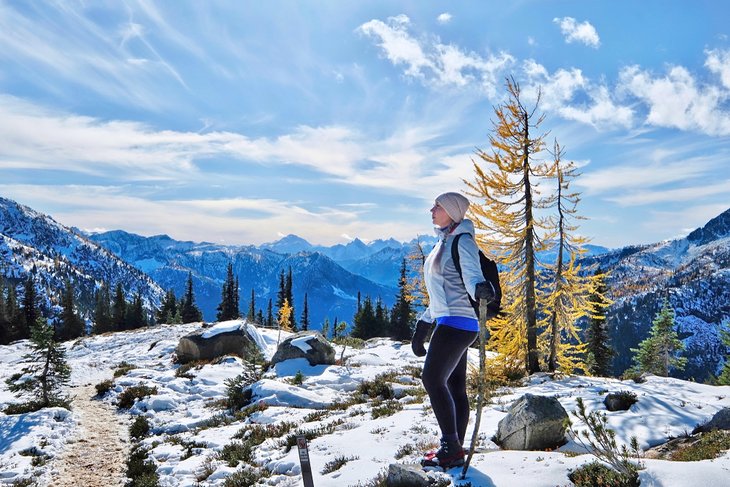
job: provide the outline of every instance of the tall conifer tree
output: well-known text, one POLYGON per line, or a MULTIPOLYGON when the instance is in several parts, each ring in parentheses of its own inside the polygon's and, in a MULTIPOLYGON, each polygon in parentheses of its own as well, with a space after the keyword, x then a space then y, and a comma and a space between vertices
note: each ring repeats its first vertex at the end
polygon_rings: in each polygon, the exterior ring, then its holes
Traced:
POLYGON ((228 263, 227 276, 222 288, 222 295, 221 302, 218 306, 217 311, 217 321, 225 321, 239 318, 240 314, 238 306, 238 297, 237 279, 234 279, 232 263, 228 263))
POLYGON ((111 309, 109 287, 104 281, 96 292, 95 301, 95 306, 93 320, 94 321, 93 328, 93 333, 104 333, 112 330, 111 309))
POLYGON ((309 319, 308 300, 308 296, 305 292, 304 297, 303 310, 300 322, 301 322, 301 329, 306 332, 309 328, 309 319))
POLYGON ((548 266, 552 273, 552 282, 547 291, 547 307, 543 321, 545 325, 541 337, 547 351, 547 367, 549 371, 561 370, 567 373, 586 372, 588 367, 585 362, 586 345, 582 340, 578 322, 582 318, 592 315, 594 306, 589 299, 591 295, 599 293, 597 285, 604 276, 600 274, 586 273, 577 263, 579 257, 585 253, 585 245, 589 239, 576 234, 578 226, 575 220, 585 219, 577 214, 577 206, 580 201, 580 194, 571 190, 570 184, 579 175, 573 163, 563 161, 564 152, 556 140, 553 148, 554 166, 554 173, 557 180, 557 193, 545 202, 557 210, 557 217, 551 219, 557 245, 557 257, 554 265, 548 266))
POLYGON ((118 283, 115 290, 114 300, 112 308, 112 329, 115 331, 120 331, 125 329, 127 324, 126 317, 126 311, 127 305, 123 289, 122 284, 118 283))
POLYGON ((501 315, 490 320, 491 335, 490 346, 500 353, 505 367, 522 362, 529 374, 540 371, 537 337, 538 321, 537 310, 545 307, 545 297, 536 286, 541 276, 541 267, 536 258, 537 252, 547 249, 547 243, 539 232, 548 230, 548 221, 536 217, 535 210, 544 206, 545 202, 537 197, 536 186, 541 178, 553 178, 552 165, 538 162, 537 156, 544 148, 544 134, 538 133, 544 117, 535 115, 540 98, 530 110, 523 103, 519 86, 511 77, 506 83, 509 99, 496 108, 493 134, 489 136, 491 151, 477 150, 478 161, 473 162, 475 177, 473 182, 465 181, 470 190, 469 194, 485 203, 470 206, 470 216, 477 228, 483 231, 477 238, 497 260, 503 270, 500 275, 503 294, 501 315))
POLYGON ((589 373, 596 376, 611 376, 611 362, 615 353, 610 344, 609 332, 607 326, 606 311, 612 302, 607 297, 608 290, 605 281, 605 274, 598 267, 593 274, 596 278, 594 292, 590 294, 589 301, 592 307, 586 332, 587 356, 586 360, 589 373))
POLYGON ((38 308, 38 299, 33 276, 34 272, 31 272, 25 282, 24 287, 24 293, 22 301, 23 311, 23 321, 17 329, 17 339, 25 339, 30 338, 31 328, 36 322, 40 314, 38 308))
POLYGON ((180 314, 182 323, 202 322, 202 313, 195 303, 195 298, 193 288, 192 272, 189 272, 186 287, 186 293, 183 299, 180 314))
POLYGON ((78 315, 75 309, 73 290, 70 280, 66 279, 65 284, 65 289, 62 298, 61 329, 59 335, 62 340, 68 340, 80 337, 85 334, 85 323, 78 315))

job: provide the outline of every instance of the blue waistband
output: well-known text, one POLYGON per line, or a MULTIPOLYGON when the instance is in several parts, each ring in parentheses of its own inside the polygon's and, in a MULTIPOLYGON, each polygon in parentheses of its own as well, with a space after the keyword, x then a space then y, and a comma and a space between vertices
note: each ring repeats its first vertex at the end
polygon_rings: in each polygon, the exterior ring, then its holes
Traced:
POLYGON ((444 325, 452 327, 461 330, 479 332, 479 327, 478 322, 476 318, 457 316, 446 316, 442 317, 438 317, 436 321, 437 325, 444 325))

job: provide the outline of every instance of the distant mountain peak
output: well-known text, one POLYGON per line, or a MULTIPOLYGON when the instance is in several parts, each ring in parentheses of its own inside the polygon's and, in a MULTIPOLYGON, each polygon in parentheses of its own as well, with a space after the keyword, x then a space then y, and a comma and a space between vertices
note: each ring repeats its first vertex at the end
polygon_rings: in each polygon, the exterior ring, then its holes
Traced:
POLYGON ((704 226, 693 231, 687 236, 687 240, 698 245, 704 245, 715 240, 716 240, 730 236, 730 208, 711 220, 704 226))

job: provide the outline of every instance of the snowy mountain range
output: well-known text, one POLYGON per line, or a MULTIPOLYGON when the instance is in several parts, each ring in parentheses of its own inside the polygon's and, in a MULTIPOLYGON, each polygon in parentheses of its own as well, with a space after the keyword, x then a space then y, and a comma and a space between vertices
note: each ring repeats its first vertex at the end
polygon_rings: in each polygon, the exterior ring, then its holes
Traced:
POLYGON ((348 271, 326 255, 313 250, 314 246, 302 246, 298 238, 286 238, 282 245, 268 243, 260 248, 253 246, 229 246, 207 243, 179 242, 165 235, 145 237, 118 230, 88 236, 94 241, 146 273, 165 289, 173 289, 178 297, 184 294, 188 272, 192 273, 197 304, 207 320, 214 320, 228 263, 232 262, 234 274, 239 278, 242 311, 248 310, 252 288, 255 296, 255 308, 266 312, 269 298, 275 303, 279 286, 280 274, 292 269, 292 287, 296 319, 300 318, 306 292, 311 327, 318 330, 325 318, 350 322, 356 310, 358 291, 363 298, 368 295, 375 299, 379 296, 388 307, 393 304, 396 292, 395 286, 385 286, 348 271), (284 253, 289 249, 294 253, 284 253))
POLYGON ((141 294, 144 306, 149 309, 159 306, 164 290, 141 270, 129 264, 114 254, 77 231, 61 224, 49 217, 11 200, 0 197, 0 275, 7 285, 19 286, 32 272, 38 293, 42 300, 41 305, 46 310, 57 309, 67 278, 76 290, 76 303, 83 315, 89 317, 94 305, 94 294, 103 281, 115 286, 121 282, 129 301, 137 291, 141 294))
POLYGON ((684 354, 689 360, 685 371, 675 375, 683 378, 706 379, 710 373, 716 373, 722 364, 722 359, 728 352, 720 340, 720 330, 730 328, 730 211, 729 209, 686 237, 648 245, 632 246, 585 259, 586 264, 597 264, 604 270, 610 271, 608 283, 614 303, 609 310, 608 321, 617 355, 614 361, 615 372, 620 373, 631 365, 631 349, 647 336, 653 320, 666 297, 675 310, 679 335, 686 347, 684 354))
MULTIPOLYGON (((197 301, 207 321, 214 319, 227 264, 231 262, 240 283, 241 309, 247 311, 252 288, 256 297, 256 308, 266 310, 269 298, 275 301, 281 271, 287 272, 291 266, 296 319, 301 316, 305 292, 307 296, 312 329, 319 328, 325 318, 351 321, 356 308, 357 294, 379 297, 389 306, 393 303, 401 260, 412 251, 415 241, 400 243, 390 239, 366 243, 356 238, 348 244, 329 247, 315 246, 294 234, 260 246, 228 246, 204 242, 177 241, 165 235, 144 237, 119 230, 91 235, 63 226, 47 216, 7 199, 0 198, 0 273, 7 282, 19 286, 32 269, 35 273, 39 294, 46 297, 46 308, 57 305, 65 277, 70 278, 77 289, 77 303, 87 318, 93 306, 93 292, 101 282, 122 283, 129 297, 139 289, 147 305, 158 306, 165 289, 173 289, 178 296, 182 296, 188 272, 192 273, 197 301)), ((616 355, 613 372, 620 373, 631 365, 632 349, 645 337, 664 298, 668 298, 676 312, 679 333, 686 347, 687 367, 680 377, 702 380, 718 370, 727 351, 720 341, 720 329, 730 321, 730 214, 728 210, 683 238, 658 243, 611 250, 593 246, 582 262, 586 266, 595 264, 610 272, 608 283, 614 304, 609 311, 609 324, 616 355)), ((419 240, 427 251, 435 242, 435 237, 421 236, 419 240)), ((545 254, 541 260, 548 261, 555 258, 545 254)))

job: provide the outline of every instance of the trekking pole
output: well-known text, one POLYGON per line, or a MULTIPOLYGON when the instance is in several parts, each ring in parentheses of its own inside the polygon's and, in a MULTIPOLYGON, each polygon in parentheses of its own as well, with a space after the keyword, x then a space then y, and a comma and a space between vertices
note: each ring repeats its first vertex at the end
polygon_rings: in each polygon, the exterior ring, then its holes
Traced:
POLYGON ((463 467, 460 480, 464 480, 476 447, 484 401, 484 379, 486 356, 485 352, 486 344, 486 330, 488 318, 487 300, 481 299, 479 306, 479 330, 478 334, 479 338, 479 370, 476 415, 469 453, 463 467))

